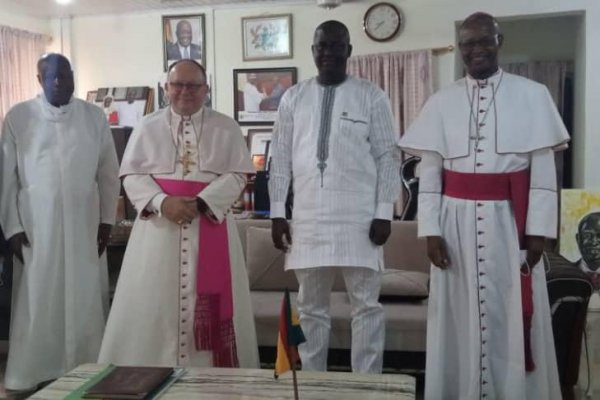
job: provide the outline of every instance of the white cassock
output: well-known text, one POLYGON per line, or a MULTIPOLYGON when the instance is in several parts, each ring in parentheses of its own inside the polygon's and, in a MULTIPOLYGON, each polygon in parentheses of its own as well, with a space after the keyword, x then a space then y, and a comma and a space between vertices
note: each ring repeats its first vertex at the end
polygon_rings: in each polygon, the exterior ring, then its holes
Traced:
POLYGON ((397 200, 400 189, 398 153, 395 144, 397 137, 389 100, 383 91, 368 81, 349 76, 344 82, 336 86, 321 86, 314 77, 287 90, 281 101, 274 129, 272 167, 270 173, 271 218, 285 217, 284 206, 290 180, 293 175, 294 199, 293 216, 291 225, 293 245, 286 257, 286 268, 295 270, 300 283, 298 306, 301 325, 308 341, 299 348, 304 369, 325 370, 330 327, 329 310, 329 299, 333 278, 332 267, 341 267, 353 308, 352 367, 355 372, 381 372, 384 335, 383 312, 378 300, 383 262, 383 249, 369 240, 369 230, 373 219, 391 220, 393 216, 393 204, 397 200))
POLYGON ((190 121, 182 123, 182 118, 167 108, 145 117, 134 131, 126 149, 121 167, 121 175, 125 176, 124 185, 128 195, 138 212, 125 254, 98 362, 125 365, 147 365, 211 367, 213 363, 211 351, 197 351, 194 344, 194 315, 196 300, 196 263, 198 255, 199 227, 197 223, 178 225, 160 215, 160 204, 166 196, 154 179, 210 182, 199 195, 209 207, 215 222, 227 224, 233 300, 233 319, 239 367, 259 368, 258 350, 246 268, 236 224, 229 210, 245 186, 245 174, 254 171, 240 128, 231 118, 210 109, 203 109, 192 116, 190 121), (187 152, 193 164, 182 164, 178 155, 187 152), (141 212, 152 214, 145 218, 140 218, 141 212))
POLYGON ((461 79, 433 95, 399 143, 403 149, 421 155, 418 214, 419 236, 443 236, 451 263, 446 271, 432 266, 428 312, 425 399, 561 399, 544 268, 541 262, 532 270, 534 311, 531 335, 534 371, 525 371, 520 265, 525 261, 526 251, 520 251, 513 209, 509 200, 470 200, 442 195, 442 169, 463 173, 506 173, 530 169, 529 201, 525 234, 555 238, 557 229, 557 204, 554 150, 566 146, 568 135, 545 86, 517 76, 500 71, 487 80, 461 79))
POLYGON ((104 114, 98 107, 74 98, 66 105, 59 108, 51 106, 42 94, 35 99, 18 104, 9 111, 4 122, 2 135, 0 205, 0 221, 7 239, 19 232, 25 232, 32 246, 23 248, 24 266, 15 257, 9 351, 5 380, 6 387, 15 390, 29 389, 41 382, 57 378, 78 365, 96 360, 100 346, 105 320, 104 302, 108 291, 106 262, 98 258, 97 233, 99 223, 114 224, 119 189, 118 162, 111 133, 104 114))

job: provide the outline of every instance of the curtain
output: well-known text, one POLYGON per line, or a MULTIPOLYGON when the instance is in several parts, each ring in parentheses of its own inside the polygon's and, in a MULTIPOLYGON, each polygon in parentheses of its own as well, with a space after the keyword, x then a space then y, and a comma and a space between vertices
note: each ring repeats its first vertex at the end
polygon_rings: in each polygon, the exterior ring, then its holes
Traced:
POLYGON ((29 32, 0 25, 0 123, 9 109, 17 103, 34 97, 40 90, 36 77, 37 73, 37 60, 44 54, 47 44, 51 41, 48 36, 29 32))
MULTIPOLYGON (((421 108, 427 99, 432 93, 432 50, 419 50, 417 51, 383 53, 357 56, 349 58, 347 66, 348 75, 353 75, 370 81, 376 84, 389 96, 399 138, 404 133, 417 116, 421 108)), ((395 215, 402 215, 404 210, 410 205, 405 202, 413 197, 410 193, 401 192, 400 196, 395 206, 395 215)))
POLYGON ((432 57, 431 50, 418 50, 420 51, 397 52, 383 53, 350 57, 347 66, 348 74, 363 78, 377 84, 390 98, 392 109, 400 136, 404 133, 410 124, 416 117, 422 106, 432 92, 432 57))
POLYGON ((561 115, 564 113, 564 103, 565 81, 567 74, 574 69, 572 61, 535 61, 531 62, 506 63, 499 66, 507 72, 525 77, 546 85, 561 115))
MULTIPOLYGON (((560 114, 565 118, 565 84, 568 74, 573 71, 573 62, 569 61, 532 61, 530 62, 521 62, 501 64, 500 67, 507 72, 525 77, 543 84, 547 87, 553 100, 557 107, 560 114)), ((571 186, 570 167, 570 150, 566 150, 569 152, 568 158, 563 151, 555 153, 555 158, 557 177, 557 184, 559 189, 571 186)))

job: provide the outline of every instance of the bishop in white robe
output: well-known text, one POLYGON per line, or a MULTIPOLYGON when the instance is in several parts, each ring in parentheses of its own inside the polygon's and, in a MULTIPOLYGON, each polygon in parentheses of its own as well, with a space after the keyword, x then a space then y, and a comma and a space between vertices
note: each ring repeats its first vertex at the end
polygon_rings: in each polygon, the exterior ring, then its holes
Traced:
POLYGON ((203 106, 205 78, 203 67, 190 60, 176 62, 170 69, 168 89, 172 106, 145 117, 134 131, 125 152, 120 171, 127 194, 138 212, 125 254, 98 362, 124 365, 205 366, 257 368, 260 364, 246 268, 236 225, 229 208, 239 197, 246 183, 246 175, 255 172, 241 131, 235 120, 203 106), (174 222, 165 211, 165 201, 174 196, 188 196, 205 204, 206 211, 174 222), (188 98, 194 99, 190 108, 188 98))
POLYGON ((545 86, 524 78, 507 73, 498 68, 495 56, 502 41, 495 20, 487 14, 478 13, 468 18, 460 29, 461 51, 470 74, 436 93, 428 100, 417 119, 398 143, 403 149, 421 156, 418 211, 419 237, 427 237, 429 254, 432 264, 428 307, 425 399, 561 399, 558 377, 544 267, 539 258, 532 263, 529 242, 532 237, 555 238, 557 229, 557 201, 554 150, 565 148, 568 135, 545 86), (429 244, 440 237, 440 248, 429 244))

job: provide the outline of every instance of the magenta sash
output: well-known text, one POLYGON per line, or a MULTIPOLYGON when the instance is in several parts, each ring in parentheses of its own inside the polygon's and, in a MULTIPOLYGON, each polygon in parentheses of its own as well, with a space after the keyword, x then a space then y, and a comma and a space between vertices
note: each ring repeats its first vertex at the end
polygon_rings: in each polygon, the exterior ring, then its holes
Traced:
MULTIPOLYGON (((213 351, 213 367, 238 367, 238 362, 233 321, 233 306, 231 272, 229 253, 227 224, 224 222, 220 224, 212 221, 201 213, 199 220, 199 232, 198 255, 196 270, 196 300, 194 316, 194 329, 196 350, 213 351)), ((163 179, 154 179, 166 194, 172 196, 187 196, 194 197, 204 189, 208 184, 203 182, 163 179)))

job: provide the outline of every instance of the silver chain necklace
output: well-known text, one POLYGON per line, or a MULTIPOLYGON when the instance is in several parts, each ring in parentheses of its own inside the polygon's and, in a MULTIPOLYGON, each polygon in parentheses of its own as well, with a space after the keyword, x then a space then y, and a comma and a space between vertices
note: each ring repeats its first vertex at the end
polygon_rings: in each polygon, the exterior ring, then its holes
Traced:
MULTIPOLYGON (((494 106, 494 110, 496 110, 495 101, 496 94, 501 83, 503 78, 503 70, 501 73, 498 83, 495 87, 493 82, 490 83, 492 87, 492 98, 490 102, 484 112, 480 122, 478 120, 473 110, 473 108, 475 97, 475 93, 476 87, 473 87, 473 92, 472 96, 469 95, 468 84, 468 80, 469 79, 465 78, 465 88, 467 97, 469 101, 470 108, 469 109, 469 138, 475 140, 475 148, 477 148, 479 143, 480 137, 480 129, 485 123, 489 111, 492 106, 494 106), (472 124, 475 124, 476 135, 473 138, 471 135, 472 127, 471 129, 472 124)), ((479 82, 476 86, 479 87, 479 82)))

